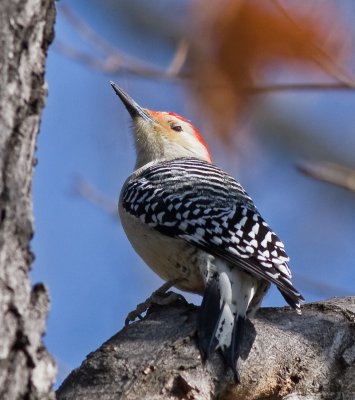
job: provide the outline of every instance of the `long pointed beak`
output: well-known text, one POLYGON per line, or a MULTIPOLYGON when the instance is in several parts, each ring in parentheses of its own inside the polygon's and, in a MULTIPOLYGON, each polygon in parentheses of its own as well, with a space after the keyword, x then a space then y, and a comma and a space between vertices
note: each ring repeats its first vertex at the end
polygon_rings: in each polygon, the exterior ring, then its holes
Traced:
POLYGON ((132 118, 133 119, 139 116, 148 122, 154 122, 154 121, 150 115, 140 106, 126 93, 112 81, 109 82, 117 95, 121 100, 130 114, 132 118))

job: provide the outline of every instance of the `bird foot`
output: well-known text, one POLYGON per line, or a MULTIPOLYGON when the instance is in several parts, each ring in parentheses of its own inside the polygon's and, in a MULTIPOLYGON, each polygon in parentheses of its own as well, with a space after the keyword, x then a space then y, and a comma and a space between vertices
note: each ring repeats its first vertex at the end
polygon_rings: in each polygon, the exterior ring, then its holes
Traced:
POLYGON ((143 319, 142 314, 148 310, 151 306, 156 305, 168 305, 173 303, 179 300, 185 300, 183 296, 174 292, 167 292, 177 281, 168 281, 155 291, 143 302, 137 305, 136 309, 130 312, 127 316, 125 320, 125 326, 129 325, 129 323, 135 321, 137 318, 141 320, 143 319))

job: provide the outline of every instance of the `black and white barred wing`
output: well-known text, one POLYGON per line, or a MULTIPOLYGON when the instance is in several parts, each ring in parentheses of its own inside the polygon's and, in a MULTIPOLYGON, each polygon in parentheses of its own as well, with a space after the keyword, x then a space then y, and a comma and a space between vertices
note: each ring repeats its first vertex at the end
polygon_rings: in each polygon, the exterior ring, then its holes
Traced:
POLYGON ((139 177, 133 178, 126 184, 122 199, 125 210, 138 218, 144 223, 168 236, 181 238, 213 255, 221 258, 277 285, 287 302, 296 309, 302 297, 291 283, 291 273, 287 264, 289 259, 284 250, 283 244, 260 216, 251 199, 237 181, 219 168, 207 162, 192 158, 182 158, 175 160, 160 162, 147 168, 139 177))

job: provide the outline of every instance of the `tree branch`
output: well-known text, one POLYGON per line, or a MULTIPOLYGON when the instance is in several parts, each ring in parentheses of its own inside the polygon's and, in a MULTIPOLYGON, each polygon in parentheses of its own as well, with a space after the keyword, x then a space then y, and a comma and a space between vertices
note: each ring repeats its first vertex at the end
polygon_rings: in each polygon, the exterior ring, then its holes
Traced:
MULTIPOLYGON (((334 56, 328 53, 325 48, 320 47, 317 43, 309 43, 313 48, 313 56, 315 63, 319 65, 320 68, 335 79, 349 87, 355 88, 355 83, 354 79, 346 69, 336 61, 334 56)), ((291 24, 295 26, 298 30, 302 29, 297 22, 291 15, 287 10, 285 5, 283 4, 281 0, 274 0, 274 3, 291 24)))
POLYGON ((111 217, 115 218, 119 223, 118 207, 116 202, 101 192, 94 186, 89 182, 82 178, 78 178, 75 182, 73 186, 73 193, 78 196, 85 200, 94 205, 111 217))
MULTIPOLYGON (((56 41, 54 48, 59 52, 71 59, 88 67, 107 74, 119 74, 126 73, 139 76, 150 79, 161 80, 167 80, 173 83, 180 83, 188 80, 190 85, 195 83, 189 74, 182 70, 187 58, 189 45, 186 39, 181 39, 178 44, 171 62, 167 68, 162 68, 154 65, 140 58, 129 55, 114 47, 93 30, 90 26, 75 14, 69 6, 60 6, 61 13, 82 38, 101 54, 100 56, 94 56, 58 39, 56 41)), ((342 67, 337 64, 325 50, 315 46, 318 56, 315 60, 328 74, 340 82, 316 82, 269 84, 265 84, 241 87, 246 93, 255 95, 273 92, 296 91, 305 91, 354 90, 355 86, 354 81, 342 67)), ((297 24, 289 15, 282 5, 277 1, 275 3, 289 20, 294 24, 297 24)), ((217 88, 222 86, 215 82, 210 84, 217 88)))
POLYGON ((306 161, 298 163, 297 167, 302 173, 315 179, 335 185, 351 191, 355 193, 355 170, 351 168, 335 163, 329 162, 318 162, 312 161, 304 162, 306 161))
POLYGON ((90 354, 80 367, 72 372, 56 393, 58 400, 91 399, 129 399, 189 399, 202 400, 219 398, 225 400, 258 400, 287 398, 294 400, 342 399, 354 400, 355 390, 355 298, 348 297, 303 306, 303 315, 299 316, 287 308, 280 309, 270 308, 261 309, 257 316, 247 327, 246 339, 242 346, 242 358, 239 362, 241 384, 236 386, 230 373, 226 371, 218 354, 203 367, 195 340, 197 307, 181 302, 168 306, 155 306, 144 320, 132 324, 115 335, 94 352, 90 354))

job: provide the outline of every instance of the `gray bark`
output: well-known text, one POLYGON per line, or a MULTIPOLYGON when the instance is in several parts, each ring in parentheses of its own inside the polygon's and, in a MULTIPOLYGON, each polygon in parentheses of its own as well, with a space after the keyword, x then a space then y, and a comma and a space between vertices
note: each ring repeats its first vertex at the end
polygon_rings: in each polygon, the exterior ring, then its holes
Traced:
POLYGON ((34 154, 37 135, 46 92, 44 85, 44 70, 47 48, 53 38, 53 28, 55 15, 54 0, 0 0, 0 7, 0 396, 1 400, 32 399, 47 399, 54 396, 51 388, 55 375, 55 364, 43 346, 42 340, 49 303, 47 292, 44 286, 39 284, 32 288, 28 275, 33 258, 29 243, 33 235, 32 194, 31 190, 33 169, 35 162, 34 154))
POLYGON ((181 302, 168 306, 155 306, 143 321, 134 323, 120 331, 97 350, 89 355, 79 368, 73 371, 58 390, 57 395, 58 400, 65 400, 162 399, 188 399, 259 400, 263 399, 314 400, 355 400, 355 297, 310 304, 303 307, 303 315, 299 316, 289 309, 265 308, 260 310, 256 317, 247 327, 247 333, 242 348, 242 358, 239 362, 242 383, 236 387, 230 372, 226 371, 218 353, 203 367, 195 341, 196 307, 181 302))

